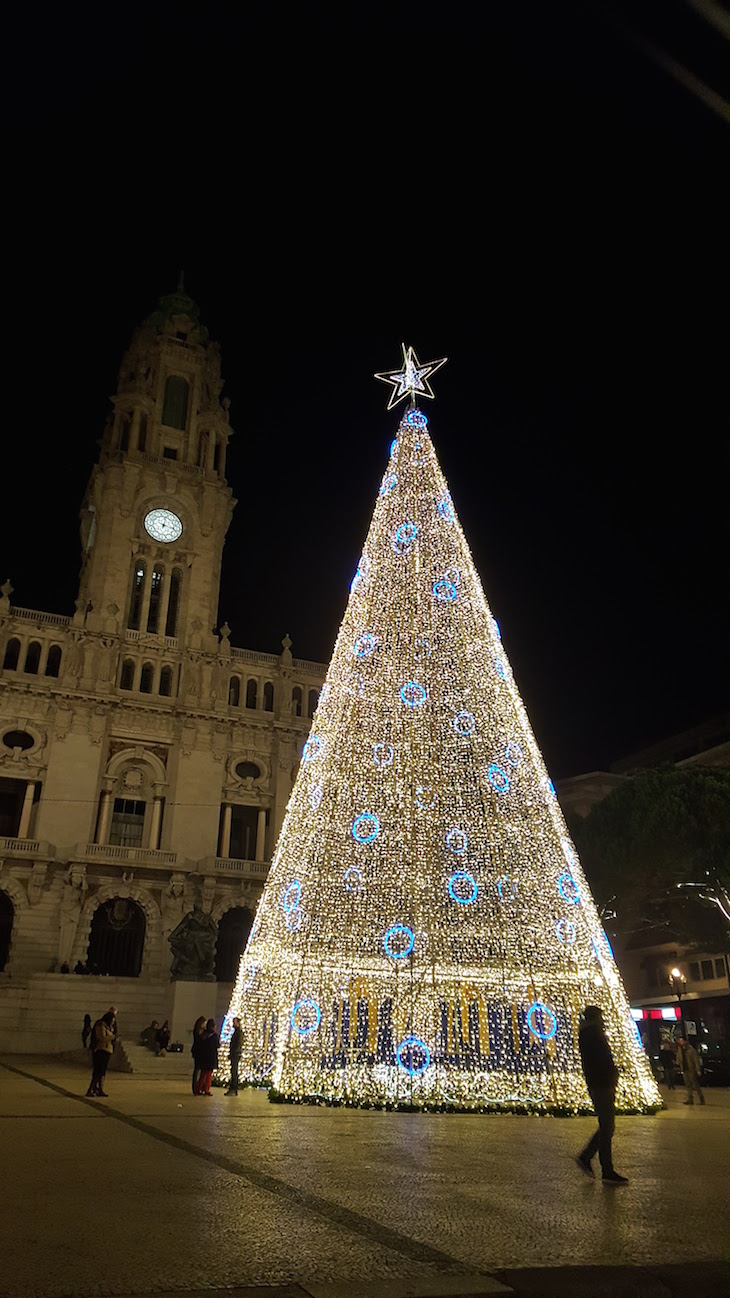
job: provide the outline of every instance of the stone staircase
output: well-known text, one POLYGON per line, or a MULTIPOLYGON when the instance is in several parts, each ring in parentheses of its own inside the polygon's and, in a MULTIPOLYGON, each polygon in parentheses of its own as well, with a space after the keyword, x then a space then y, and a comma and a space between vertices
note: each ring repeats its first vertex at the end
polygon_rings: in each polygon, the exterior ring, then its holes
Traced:
POLYGON ((157 1056, 143 1046, 121 1038, 119 1038, 114 1054, 123 1056, 128 1066, 123 1071, 129 1071, 136 1077, 147 1079, 179 1080, 184 1079, 189 1082, 192 1074, 193 1062, 188 1047, 181 1053, 174 1053, 157 1056))

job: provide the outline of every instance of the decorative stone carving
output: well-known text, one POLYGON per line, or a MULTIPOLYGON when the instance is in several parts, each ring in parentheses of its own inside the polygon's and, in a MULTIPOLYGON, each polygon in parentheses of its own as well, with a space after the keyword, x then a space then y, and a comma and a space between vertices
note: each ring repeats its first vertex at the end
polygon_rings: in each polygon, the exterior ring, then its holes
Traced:
POLYGON ((173 979, 203 980, 210 981, 214 980, 215 951, 217 936, 217 926, 213 918, 196 905, 181 921, 168 938, 173 957, 171 971, 173 979))
POLYGON ((60 903, 58 961, 59 968, 70 961, 79 920, 88 885, 86 881, 86 867, 82 865, 71 865, 66 873, 60 903))
POLYGON ((197 727, 193 721, 188 720, 183 724, 181 734, 180 743, 181 753, 186 757, 190 757, 194 750, 197 738, 197 727))
POLYGON ((162 930, 162 942, 163 958, 166 968, 169 968, 170 954, 168 945, 170 936, 180 923, 186 910, 185 893, 185 875, 179 872, 174 872, 171 876, 167 888, 162 891, 161 900, 162 930))
POLYGON ((32 867, 31 874, 27 882, 27 887, 28 899, 31 906, 37 905, 41 899, 47 871, 47 863, 35 861, 32 867))
POLYGON ((54 733, 55 739, 61 741, 65 740, 71 728, 73 717, 73 713, 70 708, 61 707, 56 712, 54 722, 54 733))
POLYGON ((202 890, 202 909, 205 914, 210 914, 212 910, 216 884, 214 877, 205 877, 203 881, 202 890))
POLYGON ((211 736, 211 747, 213 755, 215 761, 220 762, 223 760, 227 749, 228 735, 228 727, 216 726, 212 729, 211 736))
POLYGON ((91 741, 94 745, 99 745, 105 733, 107 716, 104 708, 100 707, 95 709, 89 716, 88 720, 89 724, 89 733, 91 741))
POLYGON ((72 635, 69 639, 63 659, 64 669, 63 675, 65 679, 70 678, 77 679, 82 675, 84 667, 84 652, 86 641, 84 636, 72 635))
POLYGON ((287 632, 281 642, 283 650, 279 658, 280 667, 283 669, 291 669, 293 661, 291 650, 292 641, 287 632))
POLYGON ((10 597, 13 592, 13 588, 8 578, 0 587, 0 614, 8 614, 10 610, 10 597))

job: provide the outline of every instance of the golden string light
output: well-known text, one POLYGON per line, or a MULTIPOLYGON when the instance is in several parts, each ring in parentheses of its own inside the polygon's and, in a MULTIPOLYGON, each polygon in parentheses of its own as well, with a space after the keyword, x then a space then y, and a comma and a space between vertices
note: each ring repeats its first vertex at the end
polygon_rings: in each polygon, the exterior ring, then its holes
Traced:
POLYGON ((577 1049, 579 1014, 585 1003, 601 1004, 620 1076, 617 1105, 626 1110, 660 1105, 660 1097, 636 1031, 618 971, 530 726, 434 450, 424 413, 412 406, 401 419, 262 898, 241 964, 223 1034, 226 1040, 235 1013, 244 1023, 242 1070, 251 1079, 268 1078, 284 1096, 359 1103, 465 1107, 510 1106, 569 1112, 589 1103, 577 1049))

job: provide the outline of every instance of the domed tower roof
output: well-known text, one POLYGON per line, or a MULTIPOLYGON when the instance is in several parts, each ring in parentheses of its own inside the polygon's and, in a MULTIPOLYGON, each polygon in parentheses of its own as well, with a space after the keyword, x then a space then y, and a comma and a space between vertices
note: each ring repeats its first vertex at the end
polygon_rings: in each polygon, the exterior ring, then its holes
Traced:
POLYGON ((189 340, 204 345, 209 341, 208 329, 201 323, 199 307, 184 290, 184 273, 181 271, 176 292, 160 297, 156 308, 144 323, 152 327, 157 333, 171 335, 182 335, 189 340))

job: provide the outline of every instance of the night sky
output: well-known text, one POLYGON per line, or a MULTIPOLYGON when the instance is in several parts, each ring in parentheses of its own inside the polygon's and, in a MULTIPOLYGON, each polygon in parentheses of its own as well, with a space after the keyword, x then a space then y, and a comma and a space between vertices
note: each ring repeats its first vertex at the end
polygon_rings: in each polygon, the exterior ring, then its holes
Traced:
POLYGON ((79 565, 78 512, 124 349, 135 326, 176 283, 180 266, 210 334, 219 341, 234 430, 226 474, 239 501, 226 544, 220 614, 238 645, 275 653, 289 631, 296 655, 328 662, 399 416, 371 374, 398 366, 402 339, 424 360, 448 355, 427 408, 436 449, 547 765, 556 778, 591 770, 715 715, 730 702, 727 644, 728 236, 726 198, 730 125, 699 90, 678 82, 655 57, 664 50, 700 85, 718 92, 728 41, 690 5, 644 5, 638 32, 633 5, 523 5, 477 6, 355 5, 348 8, 253 6, 244 18, 227 5, 118 6, 93 19, 67 10, 18 25, 6 118, 11 147, 3 280, 7 345, 0 578, 10 575, 19 606, 72 612, 79 565))

